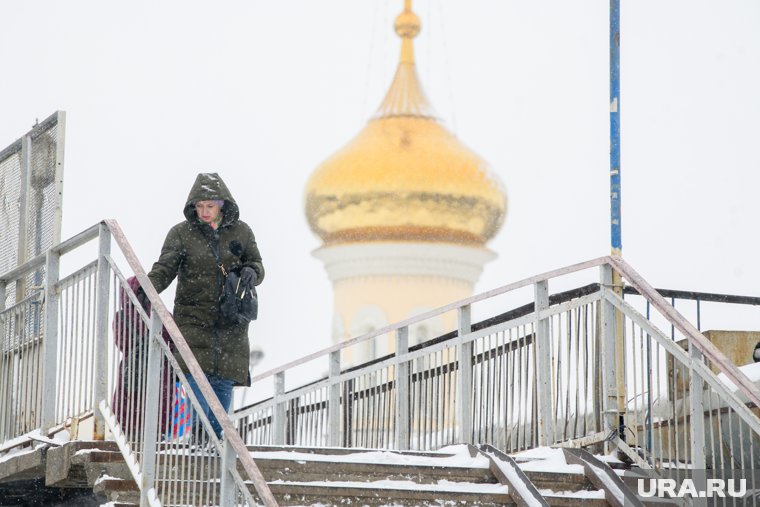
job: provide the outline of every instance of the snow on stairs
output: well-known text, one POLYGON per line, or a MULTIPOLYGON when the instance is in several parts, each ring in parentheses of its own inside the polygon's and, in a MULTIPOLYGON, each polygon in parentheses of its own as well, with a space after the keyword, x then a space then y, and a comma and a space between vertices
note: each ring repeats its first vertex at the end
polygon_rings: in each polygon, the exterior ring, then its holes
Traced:
MULTIPOLYGON (((642 506, 640 500, 609 493, 609 480, 593 476, 601 467, 612 473, 611 469, 578 451, 542 448, 524 452, 510 458, 489 446, 476 447, 456 444, 436 452, 388 451, 365 449, 274 447, 249 447, 253 457, 281 506, 327 505, 416 506, 442 505, 473 506, 519 505, 534 507, 547 506, 642 506), (533 490, 537 499, 526 498, 527 490, 533 490), (513 481, 521 476, 526 485, 521 486, 513 481), (510 492, 511 483, 518 485, 510 492)), ((112 442, 84 443, 68 443, 48 452, 46 480, 50 484, 67 487, 90 487, 113 506, 139 505, 139 494, 126 466, 112 442)), ((174 460, 172 466, 175 477, 191 465, 191 456, 174 460)), ((257 496, 251 483, 248 489, 257 496)))
MULTIPOLYGON (((387 451, 333 448, 250 447, 252 455, 281 506, 323 505, 422 506, 432 505, 483 506, 512 505, 517 503, 508 485, 498 478, 499 472, 494 473, 494 456, 470 446, 460 445, 445 448, 437 452, 387 451)), ((605 498, 605 491, 597 488, 584 474, 584 467, 580 465, 567 465, 561 450, 557 449, 544 458, 524 457, 520 465, 528 479, 538 490, 544 501, 543 505, 592 507, 610 505, 605 498)), ((539 503, 525 502, 538 507, 539 503)))

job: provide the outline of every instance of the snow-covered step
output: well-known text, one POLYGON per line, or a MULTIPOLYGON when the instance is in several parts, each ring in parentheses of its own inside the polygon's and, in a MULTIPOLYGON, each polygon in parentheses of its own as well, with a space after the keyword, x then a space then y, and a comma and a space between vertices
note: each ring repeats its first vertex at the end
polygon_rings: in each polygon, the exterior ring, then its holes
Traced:
POLYGON ((416 483, 400 481, 379 481, 370 483, 332 482, 318 483, 284 483, 278 482, 270 483, 271 490, 281 506, 324 505, 422 506, 427 505, 457 505, 462 506, 473 505, 486 506, 509 505, 513 503, 504 486, 493 484, 473 484, 447 483, 431 485, 421 485, 416 483))
MULTIPOLYGON (((514 505, 515 501, 507 484, 500 482, 494 473, 492 459, 471 446, 459 445, 445 448, 437 452, 384 451, 377 450, 328 448, 312 449, 280 447, 251 448, 252 456, 261 470, 278 502, 284 506, 321 504, 326 505, 490 505, 514 505)), ((554 463, 542 456, 543 468, 537 463, 529 473, 537 478, 546 504, 556 507, 578 505, 590 507, 607 505, 603 491, 593 490, 583 475, 583 467, 569 467, 563 462, 563 473, 546 470, 554 463)))
POLYGON ((324 481, 326 477, 332 482, 338 481, 349 482, 372 482, 386 480, 411 482, 419 484, 432 484, 440 481, 490 484, 499 483, 490 470, 488 460, 481 456, 473 457, 468 454, 466 446, 458 446, 454 453, 444 450, 439 453, 422 453, 375 450, 354 450, 322 449, 318 451, 282 448, 278 450, 271 448, 264 450, 253 449, 252 456, 267 481, 307 482, 324 481))

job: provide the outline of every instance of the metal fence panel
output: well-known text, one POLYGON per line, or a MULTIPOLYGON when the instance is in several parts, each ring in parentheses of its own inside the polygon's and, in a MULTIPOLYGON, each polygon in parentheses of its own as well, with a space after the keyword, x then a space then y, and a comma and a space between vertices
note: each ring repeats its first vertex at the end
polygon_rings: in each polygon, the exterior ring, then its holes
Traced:
MULTIPOLYGON (((6 148, 0 152, 0 237, 4 238, 0 245, 0 273, 6 272, 34 257, 43 253, 53 245, 60 242, 61 224, 63 164, 65 125, 65 113, 60 111, 53 114, 6 148)), ((17 283, 15 291, 9 289, 5 295, 4 306, 9 306, 29 295, 35 288, 43 284, 44 268, 40 268, 17 283)))

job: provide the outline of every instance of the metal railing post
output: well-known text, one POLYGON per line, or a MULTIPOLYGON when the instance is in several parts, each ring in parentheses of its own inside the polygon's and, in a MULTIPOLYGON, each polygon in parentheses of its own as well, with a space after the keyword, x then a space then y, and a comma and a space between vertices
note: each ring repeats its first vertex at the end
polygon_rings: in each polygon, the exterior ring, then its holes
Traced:
POLYGON ((395 405, 396 410, 395 419, 395 448, 399 450, 409 450, 410 430, 410 417, 409 368, 409 364, 408 360, 398 360, 399 357, 405 355, 408 351, 408 340, 409 330, 407 326, 397 329, 396 342, 395 387, 395 405))
MULTIPOLYGON (((152 309, 150 317, 147 369, 144 373, 147 380, 145 384, 145 402, 141 466, 142 470, 141 496, 140 503, 141 507, 147 507, 149 494, 154 487, 156 468, 156 450, 159 433, 158 423, 160 414, 160 404, 161 388, 156 386, 153 380, 162 378, 161 366, 162 358, 162 351, 158 342, 161 338, 162 330, 162 323, 160 317, 156 311, 152 309)), ((140 410, 140 407, 135 407, 135 410, 140 410)))
MULTIPOLYGON (((31 190, 32 166, 32 140, 31 136, 27 134, 21 138, 20 175, 20 182, 21 186, 18 201, 18 207, 19 211, 18 220, 18 228, 17 265, 23 265, 28 259, 28 224, 30 212, 29 207, 29 194, 31 190)), ((16 303, 20 302, 25 296, 27 291, 27 276, 21 276, 16 281, 16 303)))
MULTIPOLYGON (((603 297, 600 302, 601 306, 600 317, 600 346, 602 353, 602 397, 604 420, 604 432, 617 433, 618 423, 618 404, 617 381, 615 368, 616 360, 616 327, 615 306, 603 297)), ((600 266, 600 283, 603 288, 612 289, 613 285, 612 267, 607 264, 600 266)), ((606 451, 611 450, 608 443, 606 451)))
POLYGON ((110 255, 111 239, 111 233, 105 224, 101 223, 99 227, 99 239, 97 269, 97 287, 95 317, 94 370, 93 399, 94 429, 92 437, 96 440, 103 440, 105 435, 105 424, 104 417, 97 408, 101 400, 107 399, 107 380, 109 309, 110 268, 105 256, 110 255))
POLYGON ((46 254, 45 283, 45 323, 43 343, 42 399, 41 429, 44 436, 55 423, 57 373, 58 330, 59 302, 58 286, 60 267, 60 254, 49 249, 46 254))
MULTIPOLYGON (((549 318, 537 319, 535 324, 536 342, 536 367, 538 423, 538 431, 539 445, 544 446, 551 445, 554 441, 554 414, 552 408, 552 368, 551 345, 551 334, 549 318)), ((534 288, 534 306, 536 314, 541 311, 549 308, 549 301, 548 280, 535 283, 534 288)))
MULTIPOLYGON (((457 408, 456 413, 457 417, 458 439, 458 443, 472 443, 472 377, 473 343, 469 342, 460 344, 458 352, 457 408)), ((471 332, 471 309, 470 305, 466 305, 459 308, 458 313, 458 336, 461 337, 471 332)))
MULTIPOLYGON (((703 361, 703 355, 692 341, 693 340, 689 340, 689 354, 691 362, 690 367, 689 389, 690 407, 690 424, 688 425, 691 438, 691 464, 693 469, 698 470, 706 470, 705 443, 704 402, 703 395, 705 383, 694 367, 694 363, 703 361)), ((699 503, 705 505, 704 501, 699 503)))
POLYGON ((220 506, 235 505, 236 487, 234 479, 231 470, 234 470, 236 466, 236 454, 230 442, 230 438, 224 438, 222 445, 222 472, 220 488, 220 506))
POLYGON ((328 424, 329 428, 328 439, 328 445, 336 447, 340 445, 340 425, 341 405, 340 401, 341 387, 338 379, 341 371, 341 350, 330 352, 329 361, 329 375, 328 410, 328 424))
MULTIPOLYGON (((285 403, 282 399, 285 392, 285 372, 279 372, 274 377, 274 390, 272 416, 272 445, 285 445, 286 408, 285 403)), ((295 413, 290 415, 295 418, 295 413)))

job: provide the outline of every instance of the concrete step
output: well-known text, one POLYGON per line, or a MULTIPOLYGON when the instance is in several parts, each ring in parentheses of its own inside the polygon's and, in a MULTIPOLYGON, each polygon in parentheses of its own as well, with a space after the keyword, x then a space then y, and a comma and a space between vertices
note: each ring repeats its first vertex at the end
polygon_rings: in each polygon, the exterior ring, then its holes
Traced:
POLYGON ((529 470, 524 472, 530 481, 540 490, 544 489, 556 491, 590 491, 595 489, 589 480, 585 476, 581 474, 561 472, 539 471, 533 471, 529 470))
POLYGON ((499 482, 490 470, 485 459, 476 465, 474 458, 470 466, 459 466, 448 462, 454 455, 447 453, 406 453, 362 450, 349 453, 305 453, 298 451, 273 451, 256 451, 251 454, 267 481, 309 482, 324 481, 326 477, 331 481, 356 482, 371 482, 383 480, 407 481, 419 484, 433 484, 439 481, 492 484, 499 482))
MULTIPOLYGON (((499 485, 483 485, 473 489, 470 485, 440 484, 432 486, 429 490, 421 489, 416 485, 407 489, 403 483, 394 484, 391 480, 380 483, 355 484, 347 483, 321 484, 295 483, 271 483, 270 488, 280 505, 284 507, 316 504, 333 505, 392 505, 413 506, 436 505, 479 506, 503 506, 516 505, 505 486, 499 485)), ((544 497, 550 506, 557 507, 608 507, 608 502, 599 496, 564 494, 548 494, 544 497)), ((251 492, 255 497, 255 492, 251 487, 251 492)))
MULTIPOLYGON (((103 464, 103 473, 106 469, 109 458, 105 457, 102 463, 88 467, 94 457, 101 453, 106 453, 110 457, 120 456, 115 442, 105 441, 72 441, 61 446, 48 449, 45 458, 45 481, 47 486, 54 486, 68 488, 92 488, 95 481, 101 474, 97 469, 103 464)), ((93 459, 101 459, 99 456, 93 459)))
MULTIPOLYGON (((252 455, 281 505, 306 505, 314 503, 376 505, 510 505, 514 503, 506 485, 500 484, 490 468, 490 463, 484 455, 472 456, 465 446, 457 446, 438 452, 408 452, 326 448, 318 449, 285 448, 281 447, 251 448, 252 455)), ((602 492, 596 490, 582 473, 541 471, 527 471, 529 478, 545 496, 548 503, 557 507, 582 505, 588 507, 608 505, 602 492)))
POLYGON ((140 504, 140 492, 135 482, 131 479, 126 479, 104 476, 97 480, 93 487, 93 492, 103 497, 109 502, 116 502, 128 504, 140 504))
MULTIPOLYGON (((320 504, 331 505, 450 505, 469 506, 510 505, 514 503, 506 485, 500 484, 491 469, 491 463, 486 457, 465 446, 453 446, 438 452, 388 451, 364 449, 278 447, 250 447, 253 458, 281 506, 320 504)), ((139 491, 121 455, 111 442, 75 442, 54 450, 52 462, 47 462, 48 474, 58 485, 69 488, 88 487, 97 495, 113 505, 139 505, 139 491)), ((550 471, 534 467, 538 460, 529 460, 534 466, 527 466, 526 474, 550 505, 558 507, 600 507, 607 504, 601 492, 594 489, 582 473, 570 473, 566 470, 550 471)), ((209 480, 208 469, 215 477, 219 472, 219 458, 207 450, 177 446, 159 450, 159 476, 168 479, 158 487, 174 491, 193 491, 193 479, 200 484, 209 480), (170 478, 185 478, 182 486, 170 478)), ((203 498, 183 499, 183 503, 206 502, 203 498)), ((253 485, 248 486, 255 497, 253 485)))

